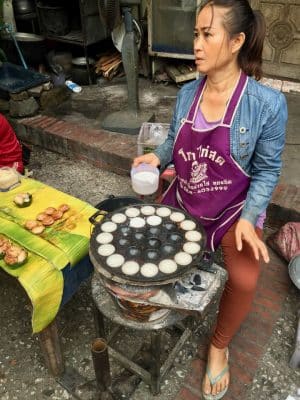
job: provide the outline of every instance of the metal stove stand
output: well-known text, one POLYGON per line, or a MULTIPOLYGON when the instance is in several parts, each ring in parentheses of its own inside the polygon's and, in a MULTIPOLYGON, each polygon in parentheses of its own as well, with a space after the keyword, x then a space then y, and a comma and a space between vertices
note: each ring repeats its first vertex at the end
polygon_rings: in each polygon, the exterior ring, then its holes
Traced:
POLYGON ((92 280, 92 294, 95 305, 95 323, 97 336, 106 339, 108 343, 109 355, 118 361, 124 367, 140 377, 145 383, 149 384, 153 395, 159 394, 161 383, 164 377, 173 365, 175 358, 182 347, 191 334, 191 330, 182 324, 182 320, 187 317, 187 314, 183 314, 173 310, 165 317, 156 321, 150 322, 137 322, 123 317, 118 310, 116 305, 107 291, 102 285, 95 273, 92 280), (114 336, 119 332, 122 327, 126 327, 143 331, 151 331, 151 351, 152 359, 150 371, 143 368, 113 348, 110 343, 114 336), (160 357, 161 353, 161 334, 163 329, 171 326, 175 326, 183 332, 162 366, 160 357), (118 325, 109 336, 105 338, 105 325, 104 316, 118 325))

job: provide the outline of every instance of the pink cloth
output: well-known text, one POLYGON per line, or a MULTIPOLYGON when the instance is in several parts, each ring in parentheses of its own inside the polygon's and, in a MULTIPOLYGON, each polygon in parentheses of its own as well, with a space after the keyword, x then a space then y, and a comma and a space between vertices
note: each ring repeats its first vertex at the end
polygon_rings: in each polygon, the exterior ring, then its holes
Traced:
POLYGON ((22 149, 20 144, 17 138, 15 133, 5 117, 0 113, 0 167, 14 167, 18 172, 23 173, 24 168, 22 160, 22 149))

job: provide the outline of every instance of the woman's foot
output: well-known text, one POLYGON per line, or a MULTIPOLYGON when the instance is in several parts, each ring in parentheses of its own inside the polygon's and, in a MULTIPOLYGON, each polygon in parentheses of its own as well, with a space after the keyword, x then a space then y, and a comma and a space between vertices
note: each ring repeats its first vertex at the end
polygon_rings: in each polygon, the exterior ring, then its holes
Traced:
POLYGON ((227 389, 229 382, 228 359, 228 348, 220 349, 217 348, 211 344, 208 353, 207 370, 204 377, 202 386, 203 394, 215 396, 220 393, 227 389))

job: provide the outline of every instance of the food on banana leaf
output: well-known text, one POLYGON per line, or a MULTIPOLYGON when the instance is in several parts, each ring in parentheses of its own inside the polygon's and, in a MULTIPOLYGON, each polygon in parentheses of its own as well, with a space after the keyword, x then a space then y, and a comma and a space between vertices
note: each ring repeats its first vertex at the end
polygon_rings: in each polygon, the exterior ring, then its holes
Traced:
POLYGON ((34 234, 38 235, 42 233, 45 229, 45 226, 41 224, 39 225, 38 225, 32 228, 31 231, 34 234))
POLYGON ((50 216, 55 220, 60 220, 58 219, 62 218, 63 214, 63 212, 59 210, 57 210, 50 216))
POLYGON ((32 202, 32 195, 29 193, 18 193, 14 198, 13 200, 16 206, 20 208, 24 208, 30 206, 32 202))
POLYGON ((5 255, 7 250, 11 245, 11 244, 10 240, 5 237, 6 236, 0 235, 0 259, 4 258, 5 255))
POLYGON ((56 210, 57 209, 53 207, 49 207, 45 209, 44 212, 45 213, 48 215, 52 215, 56 210))
POLYGON ((53 224, 54 223, 54 219, 51 217, 53 216, 47 215, 41 220, 41 223, 45 226, 49 226, 53 224))
POLYGON ((36 227, 40 225, 40 223, 38 221, 34 220, 28 220, 24 223, 26 224, 24 225, 26 229, 31 230, 36 227))
POLYGON ((10 243, 10 242, 5 236, 1 235, 0 236, 0 246, 6 245, 10 243))
POLYGON ((59 206, 58 209, 60 211, 64 213, 67 212, 70 208, 67 204, 63 204, 59 206))
POLYGON ((11 245, 6 251, 4 258, 4 261, 8 266, 13 267, 18 267, 26 263, 26 262, 28 258, 28 254, 26 250, 16 245, 11 245))
POLYGON ((34 234, 40 234, 44 231, 45 227, 41 222, 34 220, 30 220, 26 221, 25 225, 24 225, 26 229, 30 231, 34 234))
POLYGON ((36 218, 36 220, 41 222, 47 215, 48 214, 41 212, 43 213, 39 213, 36 218))
POLYGON ((0 246, 0 259, 1 259, 5 256, 7 249, 10 245, 9 241, 7 241, 7 242, 1 245, 0 246))

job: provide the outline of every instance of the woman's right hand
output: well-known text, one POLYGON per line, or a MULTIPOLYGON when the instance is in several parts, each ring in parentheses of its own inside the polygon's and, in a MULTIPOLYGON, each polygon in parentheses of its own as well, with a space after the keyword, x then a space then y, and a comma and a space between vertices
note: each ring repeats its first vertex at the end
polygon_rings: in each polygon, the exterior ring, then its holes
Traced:
POLYGON ((148 153, 141 156, 136 157, 133 161, 132 167, 137 167, 139 164, 144 163, 152 165, 153 167, 157 167, 160 165, 160 161, 158 157, 153 153, 148 153))

